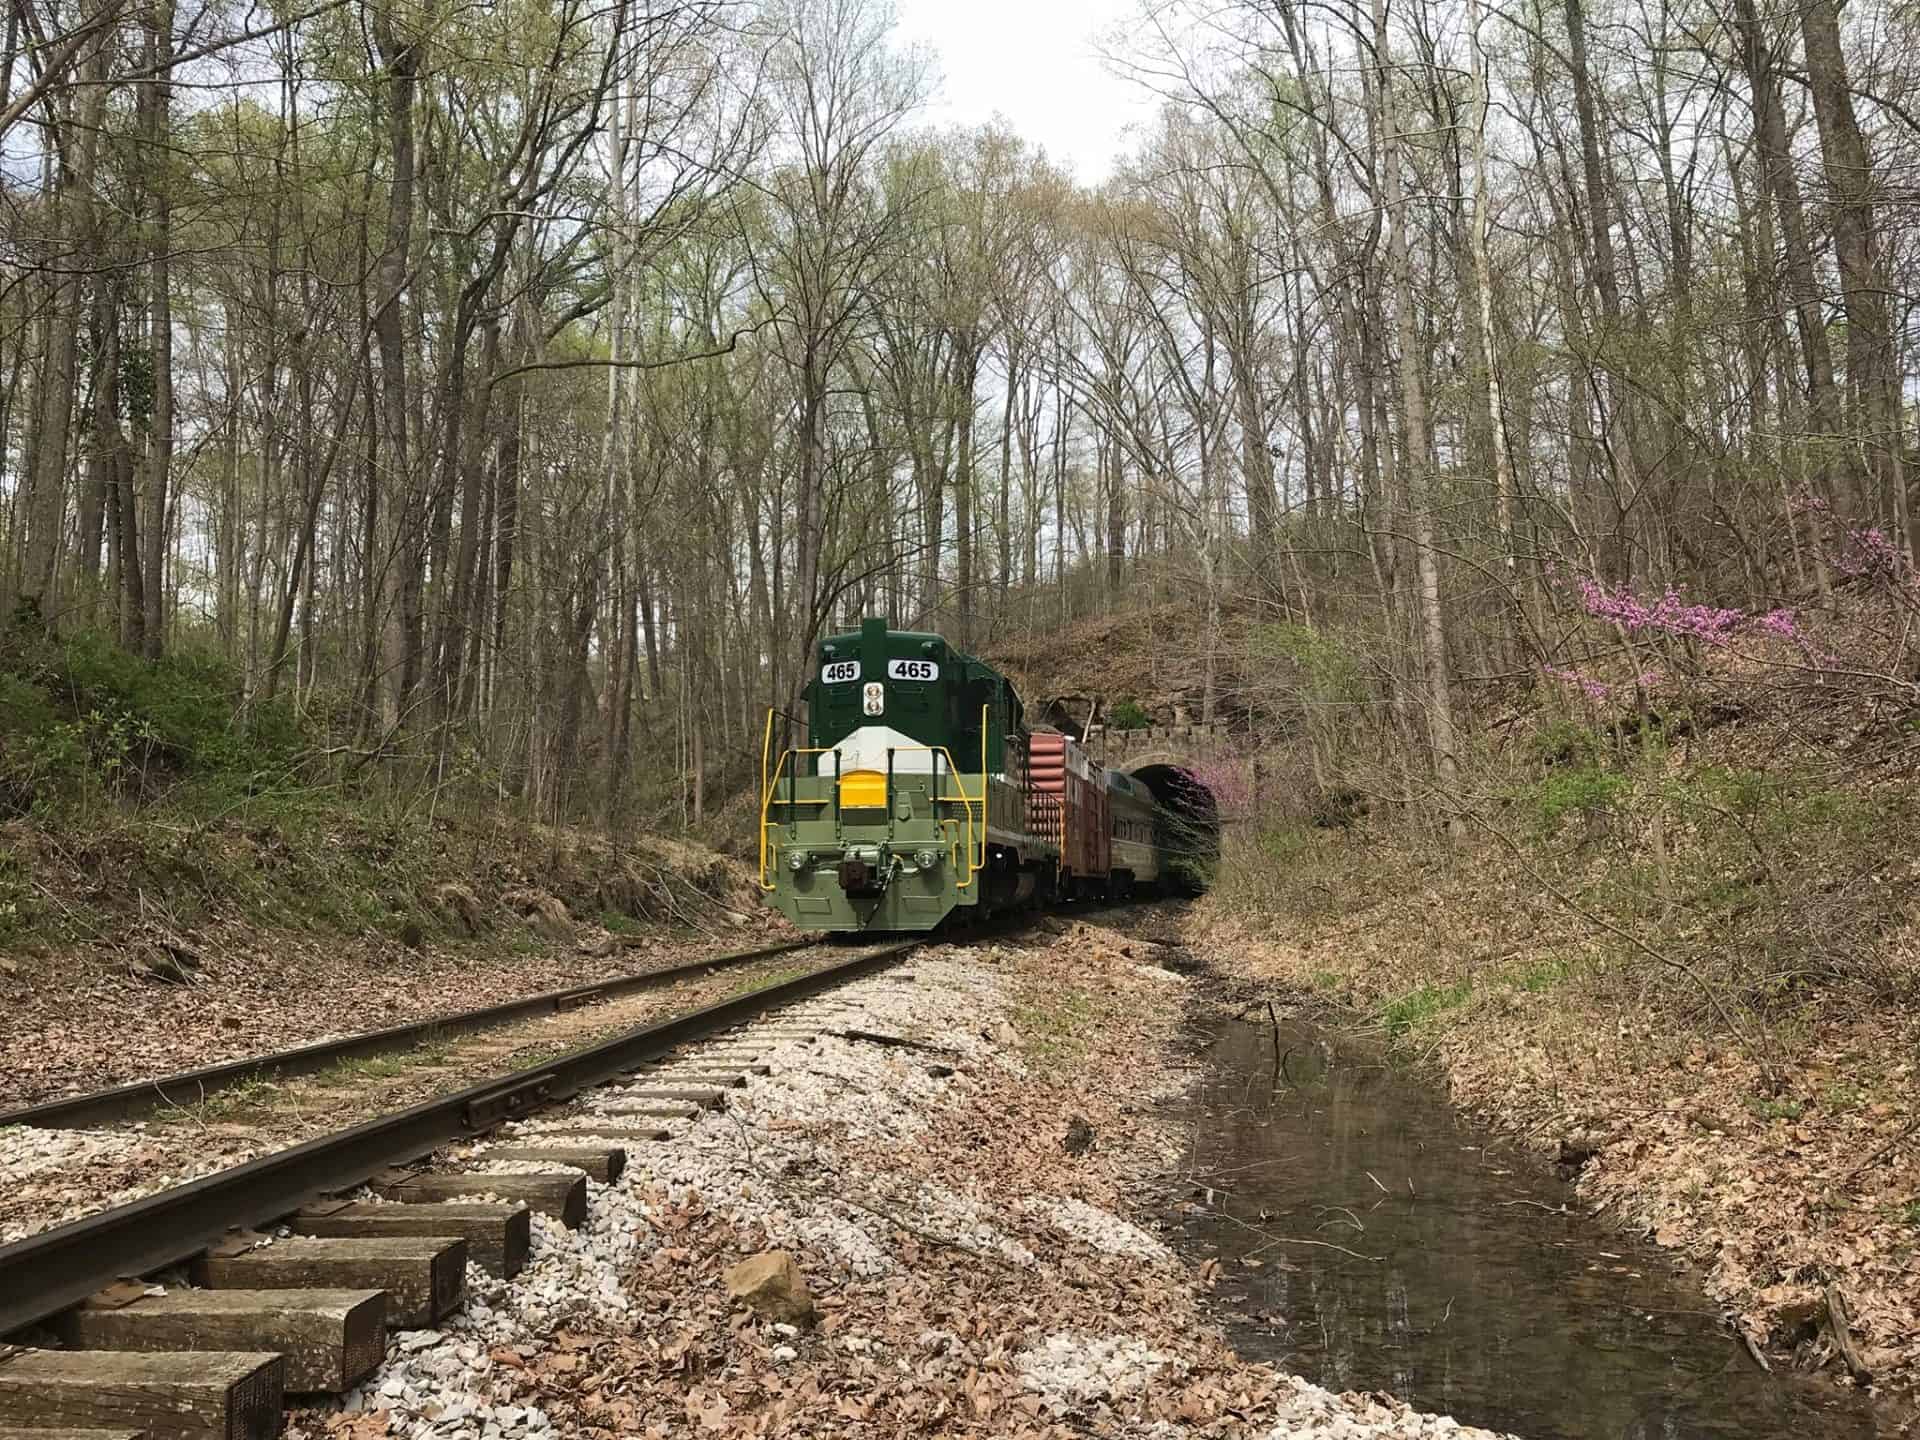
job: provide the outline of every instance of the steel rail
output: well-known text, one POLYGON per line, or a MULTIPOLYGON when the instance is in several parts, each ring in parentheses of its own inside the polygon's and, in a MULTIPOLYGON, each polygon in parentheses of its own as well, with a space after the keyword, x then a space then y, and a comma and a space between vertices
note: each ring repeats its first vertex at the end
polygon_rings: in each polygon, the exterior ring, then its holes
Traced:
POLYGON ((816 944, 814 936, 646 972, 635 973, 528 996, 521 999, 203 1067, 72 1096, 56 1097, 0 1113, 0 1126, 18 1125, 42 1128, 86 1128, 120 1122, 161 1108, 196 1104, 215 1091, 238 1082, 270 1076, 311 1073, 345 1059, 410 1047, 434 1036, 482 1029, 530 1016, 561 1011, 600 998, 629 993, 705 972, 771 957, 816 944))
POLYGON ((878 948, 795 979, 634 1029, 537 1066, 502 1076, 0 1247, 0 1337, 43 1320, 122 1278, 144 1275, 185 1260, 234 1229, 265 1225, 326 1194, 351 1188, 384 1168, 410 1161, 540 1106, 560 1102, 699 1039, 876 970, 926 942, 917 937, 878 948))

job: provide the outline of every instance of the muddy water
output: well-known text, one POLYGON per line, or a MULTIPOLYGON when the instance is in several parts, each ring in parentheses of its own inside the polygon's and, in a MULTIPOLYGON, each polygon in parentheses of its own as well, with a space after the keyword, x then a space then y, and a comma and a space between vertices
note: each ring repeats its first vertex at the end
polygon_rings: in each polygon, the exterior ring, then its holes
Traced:
POLYGON ((1231 1022, 1204 1034, 1207 1070, 1193 1103, 1186 1173, 1194 1185, 1177 1218, 1193 1248, 1220 1258, 1219 1299, 1230 1309, 1236 1346, 1337 1390, 1378 1390, 1467 1422, 1530 1436, 1659 1437, 1792 1435, 1804 1440, 1896 1434, 1859 1398, 1814 1380, 1765 1374, 1721 1325, 1700 1287, 1677 1276, 1663 1257, 1572 1209, 1572 1190, 1536 1160, 1490 1143, 1415 1079, 1366 1057, 1332 1050, 1316 1032, 1283 1023, 1276 1035, 1263 1015, 1258 1024, 1231 1022))

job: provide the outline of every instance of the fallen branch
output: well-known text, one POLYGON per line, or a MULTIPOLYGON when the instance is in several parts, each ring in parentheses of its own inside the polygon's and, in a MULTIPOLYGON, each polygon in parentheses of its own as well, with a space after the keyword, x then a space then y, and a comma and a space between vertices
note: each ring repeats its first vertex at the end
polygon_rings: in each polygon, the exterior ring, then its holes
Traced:
POLYGON ((931 1054, 956 1057, 960 1052, 953 1048, 917 1041, 901 1037, 855 1029, 824 1032, 836 1037, 855 1042, 867 1043, 890 1048, 905 1048, 931 1054))
POLYGON ((1920 1130, 1920 1115, 1917 1115, 1910 1123, 1867 1158, 1844 1175, 1838 1183, 1842 1186, 1849 1184, 1853 1179, 1885 1157, 1900 1144, 1920 1130))
POLYGON ((1872 1372, 1865 1366, 1853 1341, 1850 1330, 1850 1320, 1843 1297, 1836 1283, 1829 1281, 1824 1288, 1830 1330, 1843 1359, 1855 1382, 1864 1386, 1872 1383, 1872 1372))

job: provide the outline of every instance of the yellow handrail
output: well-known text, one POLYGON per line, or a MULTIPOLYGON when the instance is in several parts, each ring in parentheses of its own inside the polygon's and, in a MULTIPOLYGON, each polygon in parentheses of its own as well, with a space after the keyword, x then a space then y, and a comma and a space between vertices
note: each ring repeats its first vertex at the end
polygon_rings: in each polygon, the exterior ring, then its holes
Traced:
MULTIPOLYGON (((788 762, 802 756, 834 753, 833 747, 790 747, 782 752, 769 781, 765 770, 766 756, 763 750, 763 797, 760 818, 760 834, 759 838, 760 862, 758 883, 763 892, 770 892, 778 888, 767 880, 769 861, 768 856, 767 837, 774 824, 767 818, 781 775, 785 772, 788 762)), ((818 798, 809 798, 783 803, 827 806, 832 801, 818 798)), ((775 845, 773 861, 776 865, 778 845, 775 845)))
MULTIPOLYGON (((986 789, 984 771, 982 777, 982 790, 978 796, 968 795, 958 779, 960 771, 947 746, 915 745, 892 747, 894 754, 923 752, 943 756, 960 794, 956 795, 933 793, 932 798, 935 803, 961 803, 965 808, 967 822, 965 878, 956 883, 956 890, 971 888, 973 873, 984 866, 986 831, 985 803, 986 789), (974 855, 974 808, 976 804, 980 806, 980 861, 976 865, 974 855)), ((943 822, 954 824, 957 832, 959 821, 943 822)))
POLYGON ((763 737, 762 772, 763 797, 759 817, 759 865, 756 878, 762 891, 771 891, 777 887, 767 883, 767 838, 768 826, 767 813, 770 805, 771 787, 768 777, 768 765, 771 758, 771 740, 776 708, 769 706, 767 713, 763 737))

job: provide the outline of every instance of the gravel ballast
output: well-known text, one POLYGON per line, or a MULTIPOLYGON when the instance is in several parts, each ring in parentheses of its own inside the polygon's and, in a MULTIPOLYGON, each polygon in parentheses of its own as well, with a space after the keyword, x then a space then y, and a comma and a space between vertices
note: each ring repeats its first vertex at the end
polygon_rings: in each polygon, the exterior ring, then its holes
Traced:
MULTIPOLYGON (((388 1365, 336 1409, 296 1414, 292 1434, 507 1440, 554 1435, 1011 1435, 1412 1437, 1479 1433, 1375 1397, 1341 1396, 1234 1356, 1204 1308, 1209 1272, 1170 1249, 1139 1200, 1178 1148, 1154 1118, 1153 1098, 1178 1087, 1166 973, 1104 963, 1082 924, 1039 945, 930 946, 912 957, 910 980, 890 971, 789 1009, 710 1048, 755 1048, 773 1072, 727 1092, 724 1109, 668 1124, 671 1140, 628 1144, 628 1168, 615 1185, 590 1184, 590 1220, 577 1232, 535 1215, 531 1263, 511 1284, 472 1272, 473 1302, 442 1329, 393 1336, 388 1365), (723 1274, 742 1259, 776 1248, 794 1256, 816 1308, 811 1326, 771 1323, 728 1298, 723 1274), (808 1022, 906 1043, 781 1036, 808 1022), (1062 1142, 1075 1120, 1095 1138, 1076 1154, 1062 1142)), ((622 1129, 611 1088, 509 1130, 496 1143, 522 1146, 596 1118, 622 1129)), ((492 1169, 482 1144, 446 1157, 446 1168, 492 1169)))

